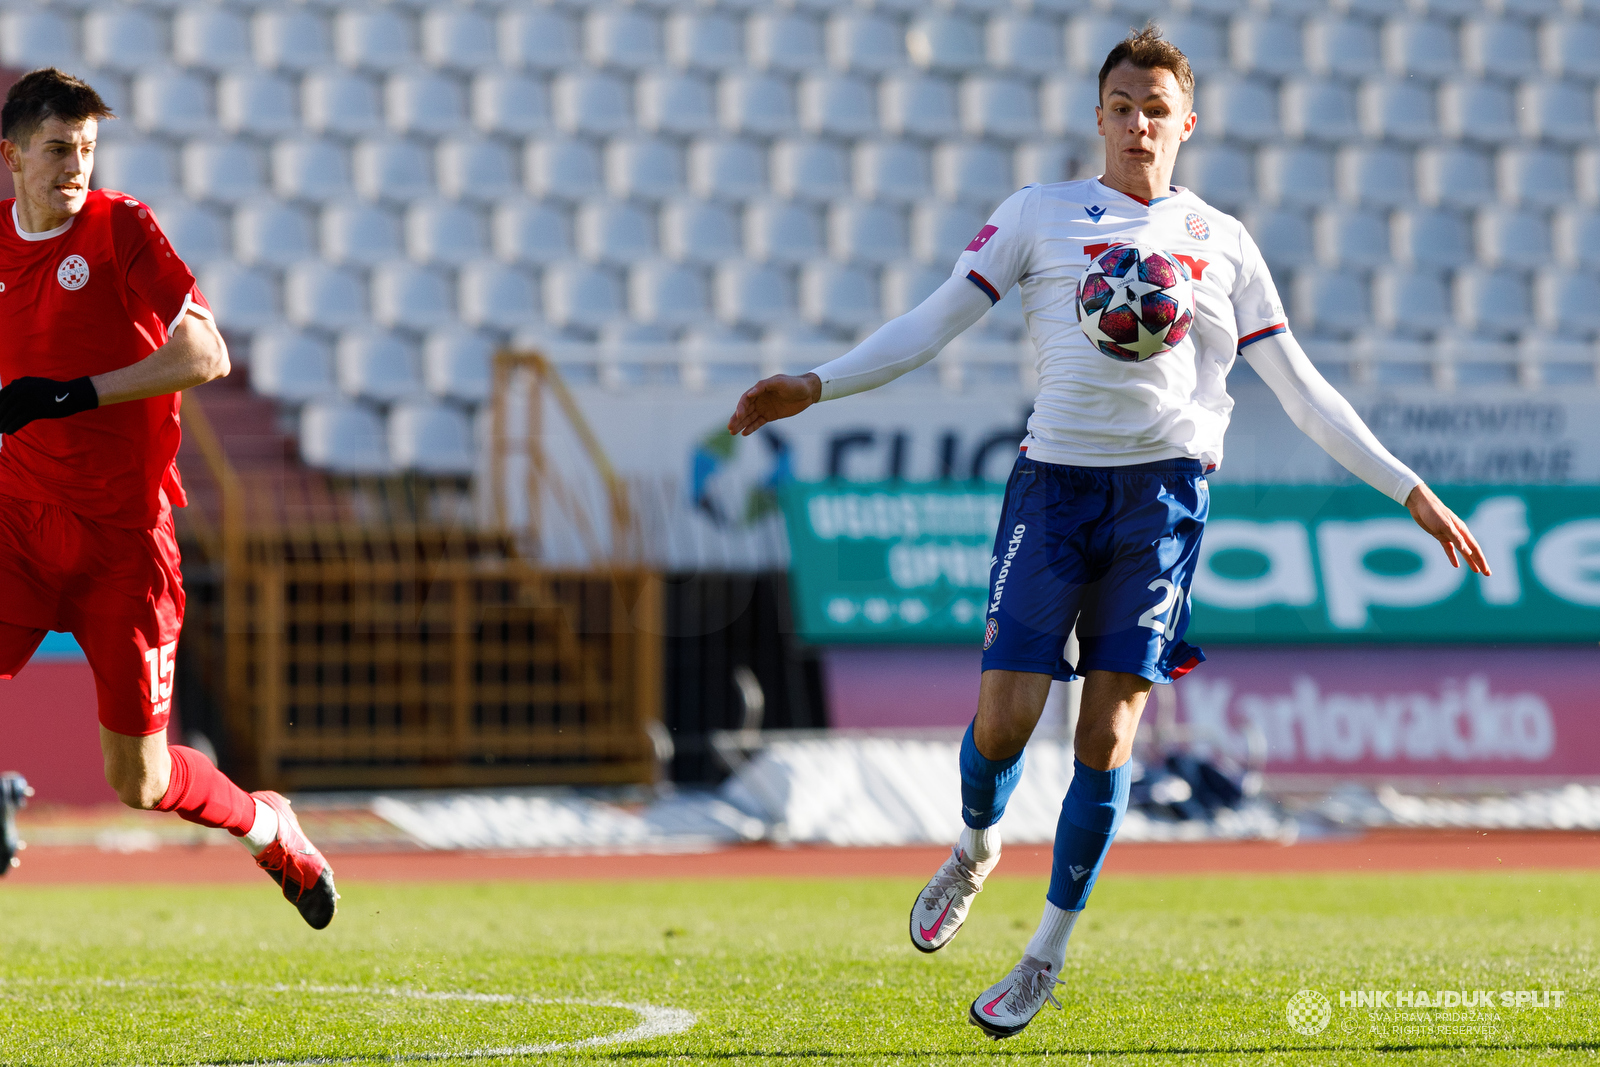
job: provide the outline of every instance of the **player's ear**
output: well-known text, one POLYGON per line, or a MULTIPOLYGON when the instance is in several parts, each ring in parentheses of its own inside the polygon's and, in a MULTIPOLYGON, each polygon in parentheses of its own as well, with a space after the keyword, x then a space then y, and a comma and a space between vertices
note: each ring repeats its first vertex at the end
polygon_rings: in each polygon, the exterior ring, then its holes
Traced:
POLYGON ((0 139, 0 155, 3 155, 7 168, 13 173, 20 173, 21 165, 21 147, 9 139, 0 139))
POLYGON ((1101 105, 1097 104, 1095 108, 1097 132, 1100 136, 1104 137, 1103 118, 1103 109, 1101 105))
POLYGON ((1180 141, 1186 141, 1191 137, 1196 127, 1197 121, 1197 114, 1191 108, 1184 120, 1182 131, 1180 135, 1180 141))

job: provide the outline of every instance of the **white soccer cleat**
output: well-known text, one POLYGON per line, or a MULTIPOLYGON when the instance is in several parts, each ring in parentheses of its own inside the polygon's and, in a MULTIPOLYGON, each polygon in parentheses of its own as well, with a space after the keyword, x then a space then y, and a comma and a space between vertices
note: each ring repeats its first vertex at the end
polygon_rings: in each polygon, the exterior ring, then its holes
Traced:
MULTIPOLYGON (((964 853, 958 848, 952 848, 952 854, 918 895, 910 916, 910 937, 915 948, 926 953, 935 952, 951 941, 964 922, 973 900, 981 889, 988 871, 981 873, 969 865, 964 853)), ((997 855, 994 861, 986 865, 992 871, 997 855)))
POLYGON ((1052 992, 1060 980, 1052 971, 1050 964, 1031 956, 1024 955, 1006 978, 988 989, 973 1001, 969 1009, 969 1021, 996 1039, 1013 1036, 1023 1030, 1047 1002, 1060 1009, 1061 1005, 1052 992))

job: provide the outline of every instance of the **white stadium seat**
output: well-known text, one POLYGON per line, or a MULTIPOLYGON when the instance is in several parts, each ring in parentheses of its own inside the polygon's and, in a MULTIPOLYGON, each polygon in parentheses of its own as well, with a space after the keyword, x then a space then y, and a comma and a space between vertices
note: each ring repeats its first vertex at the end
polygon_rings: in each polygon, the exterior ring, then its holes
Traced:
POLYGON ((570 134, 601 136, 622 132, 632 126, 632 110, 628 83, 620 77, 599 73, 563 73, 554 78, 552 90, 552 111, 556 127, 570 134))
POLYGON ((1349 84, 1340 80, 1321 78, 1288 79, 1281 89, 1282 121, 1283 130, 1291 137, 1329 143, 1357 140, 1361 135, 1360 112, 1356 92, 1349 84))
POLYGON ((1418 195, 1424 204, 1460 207, 1474 207, 1493 203, 1497 197, 1494 163, 1488 153, 1465 147, 1449 146, 1422 151, 1417 158, 1418 195))
POLYGON ((866 79, 848 74, 818 74, 802 78, 798 94, 800 125, 807 133, 844 138, 862 137, 875 133, 878 128, 878 112, 875 87, 866 79))
POLYGON ((458 407, 434 402, 410 402, 399 403, 390 411, 387 425, 389 454, 396 468, 429 474, 466 476, 473 473, 477 460, 477 451, 470 417, 458 407))
POLYGON ((1383 31, 1383 42, 1386 64, 1390 73, 1396 76, 1417 75, 1436 78, 1449 77, 1461 69, 1459 43, 1455 28, 1443 20, 1428 18, 1424 19, 1396 19, 1386 22, 1383 31))
POLYGON ((829 206, 827 219, 829 244, 832 256, 841 261, 882 265, 906 258, 908 252, 907 229, 903 211, 890 205, 878 202, 839 200, 829 206))
POLYGON ((606 323, 622 318, 626 312, 622 284, 615 271, 608 268, 570 261, 549 267, 543 274, 543 304, 547 319, 554 325, 564 327, 597 328, 606 323))
POLYGON ((375 266, 372 277, 372 305, 374 318, 385 327, 424 330, 447 326, 455 317, 450 285, 444 276, 435 270, 409 263, 389 261, 375 266))
POLYGON ((825 262, 809 264, 800 272, 799 299, 801 313, 808 322, 843 329, 855 330, 880 324, 883 319, 879 298, 879 280, 869 271, 857 266, 825 262))
POLYGON ((1531 140, 1547 140, 1574 146, 1592 142, 1597 138, 1595 86, 1571 81, 1530 81, 1522 84, 1518 95, 1519 115, 1524 135, 1531 140))
POLYGON ((699 74, 670 71, 642 75, 636 82, 636 109, 638 126, 647 131, 679 136, 690 136, 710 133, 717 129, 716 93, 711 79, 699 74))
POLYGON ((950 271, 941 267, 914 262, 900 262, 885 268, 882 278, 883 318, 887 319, 902 315, 918 305, 950 277, 950 271))
POLYGON ((1395 254, 1398 262, 1429 268, 1455 269, 1472 262, 1474 255, 1473 227, 1468 218, 1461 212, 1444 208, 1424 208, 1398 213, 1393 221, 1395 254))
POLYGON ((1360 18, 1321 17, 1310 20, 1306 26, 1306 58, 1308 67, 1316 73, 1348 78, 1372 77, 1381 73, 1383 65, 1379 27, 1372 21, 1360 18))
POLYGON ((401 138, 378 138, 359 142, 352 153, 352 171, 355 188, 362 196, 376 200, 406 201, 433 193, 432 160, 426 147, 418 142, 401 138))
POLYGON ((1512 149, 1499 151, 1496 160, 1497 179, 1502 201, 1506 203, 1534 205, 1554 208, 1567 205, 1576 196, 1572 160, 1568 153, 1558 149, 1540 148, 1512 149))
POLYGON ((750 64, 756 69, 798 73, 816 70, 826 63, 822 27, 818 20, 797 12, 780 10, 754 14, 747 22, 746 37, 750 64))
POLYGON ((273 189, 278 195, 288 198, 325 200, 349 194, 353 189, 348 151, 341 145, 331 140, 313 137, 282 140, 274 144, 271 155, 273 189))
MULTIPOLYGON (((314 224, 306 212, 290 204, 274 200, 253 200, 240 206, 233 214, 233 246, 241 262, 277 267, 284 267, 319 257, 314 224)), ((174 237, 174 248, 180 247, 174 237)))
POLYGON ((802 139, 781 140, 774 145, 771 154, 771 187, 779 195, 797 199, 826 200, 849 194, 852 187, 851 159, 844 146, 830 140, 802 139))
POLYGON ((7 66, 23 70, 53 65, 72 70, 80 64, 80 57, 75 41, 75 28, 65 15, 52 10, 12 7, 0 12, 0 58, 7 66))
POLYGON ((276 280, 271 273, 260 268, 247 267, 228 260, 207 265, 199 274, 199 284, 214 312, 219 326, 225 330, 256 330, 280 324, 281 318, 278 301, 276 280))
POLYGON ((970 136, 989 136, 1004 139, 1017 139, 1037 135, 1040 121, 1038 93, 1032 84, 1020 78, 998 77, 973 77, 963 80, 960 89, 960 101, 963 127, 970 136))
POLYGON ((917 203, 913 208, 911 222, 911 247, 916 260, 948 269, 960 253, 971 241, 988 218, 984 212, 970 204, 956 204, 932 200, 917 203))
POLYGON ((853 161, 855 194, 866 200, 884 200, 907 203, 918 201, 931 193, 933 188, 931 154, 923 144, 907 140, 861 141, 856 148, 853 161))
POLYGON ((989 141, 956 142, 948 141, 936 146, 933 155, 933 170, 935 189, 946 199, 996 204, 1016 190, 1011 152, 989 141))
POLYGON ((1128 34, 1129 24, 1128 19, 1105 16, 1074 15, 1067 23, 1067 55, 1072 68, 1079 74, 1093 75, 1097 73, 1108 52, 1128 34))
POLYGON ((1045 132, 1059 136, 1069 135, 1081 138, 1098 137, 1095 109, 1098 103, 1098 82, 1094 76, 1066 75, 1046 79, 1041 86, 1041 121, 1045 132))
POLYGON ((297 263, 284 273, 284 305, 287 319, 297 326, 333 331, 363 326, 368 319, 365 288, 359 275, 347 268, 332 266, 319 261, 297 263))
POLYGON ((659 216, 659 236, 662 253, 675 260, 709 264, 743 255, 743 230, 737 211, 725 204, 708 200, 684 198, 664 203, 659 216))
POLYGON ((657 138, 615 138, 606 145, 604 156, 607 191, 619 198, 635 197, 646 200, 657 200, 680 194, 685 186, 685 167, 681 150, 675 143, 657 138))
POLYGON ((1312 266, 1317 263, 1317 250, 1311 222, 1303 211, 1262 209, 1248 213, 1244 220, 1247 229, 1273 271, 1312 266))
POLYGON ((253 16, 254 55, 257 63, 266 68, 293 71, 309 71, 323 67, 333 61, 334 53, 331 28, 325 17, 314 9, 292 5, 267 7, 253 16))
POLYGON ((492 378, 492 361, 495 350, 494 342, 482 332, 457 326, 452 326, 429 332, 422 346, 423 378, 428 391, 436 396, 472 403, 481 403, 489 398, 492 378))
POLYGON ((1266 203, 1303 207, 1316 207, 1333 199, 1337 194, 1334 157, 1330 150, 1310 145, 1290 145, 1263 149, 1259 157, 1261 194, 1266 203))
POLYGON ((1517 102, 1511 89, 1507 86, 1484 80, 1447 80, 1441 85, 1439 98, 1441 130, 1447 136, 1489 145, 1495 145, 1518 138, 1520 131, 1517 102))
POLYGON ((567 68, 580 53, 580 35, 577 22, 566 13, 543 5, 509 8, 501 17, 498 36, 502 60, 514 68, 543 72, 554 72, 567 68))
POLYGON ((1542 52, 1546 71, 1553 76, 1568 76, 1594 80, 1600 77, 1600 18, 1596 18, 1600 11, 1595 11, 1587 19, 1546 19, 1542 25, 1542 52))
POLYGON ((471 326, 507 331, 538 325, 541 321, 538 284, 533 274, 526 270, 493 260, 479 260, 463 265, 459 273, 457 291, 462 322, 471 326))
POLYGON ((156 205, 156 216, 174 252, 193 269, 230 257, 233 253, 228 221, 223 213, 209 206, 184 199, 176 199, 156 205))
POLYGON ((739 139, 707 139, 695 141, 688 151, 688 180, 690 189, 700 197, 740 200, 762 195, 767 187, 765 152, 755 141, 739 139))
POLYGON ((268 137, 291 134, 301 128, 297 87, 291 80, 281 75, 265 71, 247 70, 240 73, 225 73, 217 83, 217 107, 220 126, 229 133, 268 137))
POLYGON ((178 170, 173 152, 160 142, 147 140, 106 144, 97 148, 94 176, 100 186, 126 192, 142 200, 154 199, 178 191, 178 170))
POLYGON ((1054 139, 1045 141, 1023 143, 1016 149, 1014 161, 1014 178, 1018 187, 1031 183, 1050 184, 1074 179, 1084 153, 1076 144, 1063 140, 1054 139))
POLYGON ((793 283, 787 270, 775 266, 734 261, 720 263, 716 268, 713 286, 713 304, 718 318, 725 323, 755 326, 769 326, 788 322, 796 316, 793 283))
POLYGON ((1231 52, 1236 69, 1243 73, 1287 76, 1302 73, 1307 69, 1301 25, 1292 18, 1248 14, 1235 18, 1230 25, 1231 52))
POLYGON ((1197 108, 1206 114, 1209 127, 1226 137, 1249 142, 1274 140, 1279 136, 1278 95, 1271 85, 1258 79, 1221 76, 1207 80, 1199 86, 1197 108))
POLYGON ((905 46, 905 31, 895 19, 876 13, 863 11, 837 14, 828 20, 825 33, 829 61, 835 69, 872 74, 880 74, 903 67, 908 61, 905 46))
POLYGON ((353 200, 329 205, 323 209, 320 221, 321 246, 324 256, 332 262, 372 266, 401 257, 404 253, 402 225, 398 216, 393 212, 376 204, 353 200))
POLYGON ((297 330, 274 328, 258 332, 251 338, 250 385, 258 393, 290 403, 297 403, 334 394, 337 388, 333 370, 333 354, 331 344, 317 336, 297 330))
POLYGON ((1600 268, 1600 211, 1592 207, 1570 207, 1556 213, 1553 229, 1555 237, 1555 250, 1559 262, 1569 265, 1580 265, 1590 268, 1600 268))
POLYGON ((787 78, 772 73, 725 74, 718 82, 718 104, 720 121, 724 129, 732 133, 742 133, 764 137, 778 136, 794 132, 797 127, 794 94, 787 78))
POLYGON ((667 15, 664 30, 665 51, 670 62, 679 68, 714 72, 738 66, 744 62, 744 27, 741 20, 721 11, 689 10, 675 10, 667 15))
POLYGON ((432 7, 422 15, 420 39, 424 58, 430 65, 465 72, 472 72, 493 66, 499 59, 495 24, 485 13, 464 7, 432 7))
POLYGON ((480 131, 516 136, 545 133, 553 129, 549 93, 544 81, 536 77, 504 72, 480 73, 471 83, 471 106, 473 123, 480 131))
POLYGON ((116 4, 89 9, 83 20, 84 58, 93 66, 123 72, 132 72, 160 65, 166 60, 166 27, 160 19, 148 10, 116 4))
POLYGON ((1600 330, 1600 275, 1590 272, 1555 270, 1536 276, 1534 291, 1536 298, 1536 311, 1541 322, 1558 334, 1569 338, 1575 335, 1591 335, 1600 330))
POLYGON ((945 73, 958 74, 985 65, 986 44, 982 25, 975 20, 953 13, 933 13, 917 19, 907 31, 907 49, 914 64, 923 69, 945 73))
POLYGON ((410 71, 390 75, 385 84, 385 112, 389 128, 398 133, 415 133, 437 136, 458 132, 467 122, 467 95, 461 84, 453 77, 435 71, 410 71))
POLYGON ((1467 19, 1462 26, 1462 49, 1465 68, 1475 75, 1512 79, 1536 76, 1539 72, 1538 44, 1532 26, 1520 19, 1508 18, 1467 19))
POLYGON ((1392 261, 1390 221, 1386 214, 1364 208, 1332 207, 1318 213, 1315 226, 1316 240, 1319 258, 1324 265, 1331 267, 1363 269, 1382 267, 1392 261))
POLYGON ((439 189, 449 198, 491 203, 517 196, 521 189, 516 157, 509 144, 497 139, 468 136, 441 140, 436 147, 435 159, 439 189))
POLYGON ((603 187, 604 173, 599 149, 593 142, 579 139, 543 139, 529 142, 525 163, 525 176, 529 192, 536 196, 572 200, 590 196, 603 187))
POLYGON ((1306 269, 1296 272, 1292 284, 1294 303, 1293 321, 1321 334, 1346 335, 1359 331, 1370 323, 1372 314, 1368 289, 1357 274, 1339 271, 1306 269))
POLYGON ((649 11, 634 7, 601 7, 588 10, 583 23, 584 55, 593 66, 635 70, 657 65, 663 57, 661 23, 649 11))
POLYGON ((825 231, 821 211, 812 205, 790 200, 770 199, 750 203, 745 210, 746 246, 750 259, 757 261, 795 264, 823 257, 826 253, 825 231))
POLYGON ((255 61, 251 26, 246 13, 218 5, 195 3, 176 11, 172 27, 173 54, 177 62, 187 67, 197 67, 222 73, 246 71, 255 61))
POLYGON ((952 81, 934 76, 910 74, 885 77, 880 86, 880 111, 883 129, 890 134, 928 138, 957 136, 960 127, 956 85, 952 81))
POLYGON ((1165 37, 1182 50, 1196 75, 1203 78, 1223 73, 1229 66, 1228 35, 1223 25, 1216 20, 1202 16, 1173 15, 1162 19, 1160 24, 1165 37))
POLYGON ((1450 330, 1458 325, 1452 296, 1447 277, 1437 270, 1421 269, 1416 271, 1388 270, 1377 272, 1373 281, 1373 308, 1375 320, 1385 331, 1402 336, 1418 337, 1450 330))
POLYGON ((1528 277, 1521 272, 1502 269, 1494 270, 1468 268, 1455 273, 1453 289, 1456 314, 1460 322, 1485 334, 1514 334, 1529 328, 1536 320, 1528 277))
POLYGON ((654 214, 641 205, 628 201, 607 199, 585 201, 578 206, 575 216, 575 236, 577 249, 580 255, 592 261, 622 264, 657 254, 654 214))
POLYGON ((392 468, 385 426, 377 413, 365 405, 347 401, 315 401, 306 405, 301 412, 299 442, 302 456, 309 464, 347 475, 368 475, 388 473, 392 468))
POLYGON ((1178 156, 1174 174, 1174 184, 1192 189, 1203 199, 1225 210, 1239 210, 1249 207, 1255 199, 1255 176, 1253 162, 1248 154, 1238 149, 1222 145, 1201 144, 1187 146, 1178 156))
POLYGON ((1414 201, 1416 196, 1413 161, 1410 152, 1390 147, 1346 147, 1339 152, 1337 164, 1341 194, 1349 202, 1384 207, 1403 207, 1414 201))
POLYGON ((1485 266, 1535 270, 1549 267, 1554 259, 1550 228, 1544 213, 1523 208, 1500 208, 1479 211, 1475 220, 1475 234, 1478 259, 1485 266))
POLYGON ((206 135, 216 127, 216 119, 212 105, 212 90, 208 80, 197 74, 184 71, 155 69, 134 78, 132 88, 133 122, 141 131, 183 137, 206 135))
POLYGON ((1064 35, 1061 25, 1056 21, 1025 14, 993 17, 987 23, 987 58, 994 67, 1027 75, 1046 76, 1060 71, 1064 65, 1064 35))
POLYGON ((706 321, 711 314, 709 286, 705 271, 699 267, 679 262, 646 259, 629 266, 627 283, 629 308, 633 318, 641 322, 671 327, 689 326, 706 321))
POLYGON ((307 75, 302 86, 302 105, 306 126, 314 132, 353 136, 378 133, 383 127, 381 96, 377 83, 362 74, 332 70, 322 70, 307 75))
POLYGON ((476 207, 458 201, 442 200, 418 200, 410 203, 405 210, 404 230, 408 255, 417 263, 457 266, 485 256, 488 248, 484 217, 476 207))
POLYGON ((1372 79, 1363 84, 1359 94, 1360 109, 1363 129, 1368 137, 1414 143, 1426 142, 1435 139, 1439 133, 1437 94, 1431 85, 1414 78, 1372 79))
POLYGON ((191 141, 185 146, 182 157, 184 189, 193 198, 235 203, 245 202, 261 195, 265 189, 265 167, 259 151, 253 144, 238 140, 208 141, 191 141))
POLYGON ((574 255, 571 219, 567 211, 551 201, 506 199, 495 204, 490 231, 496 256, 507 263, 547 264, 561 261, 574 255))
POLYGON ((389 71, 411 64, 415 59, 414 28, 406 14, 391 6, 368 7, 336 10, 333 20, 335 53, 341 63, 349 67, 377 71, 389 71))

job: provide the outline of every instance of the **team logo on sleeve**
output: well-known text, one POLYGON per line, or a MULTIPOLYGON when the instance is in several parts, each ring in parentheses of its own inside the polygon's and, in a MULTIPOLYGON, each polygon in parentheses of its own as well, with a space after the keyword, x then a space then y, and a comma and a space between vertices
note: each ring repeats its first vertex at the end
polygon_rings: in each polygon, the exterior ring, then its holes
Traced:
POLYGON ((965 249, 967 251, 978 251, 982 249, 996 232, 998 228, 993 225, 984 225, 965 249))
POLYGON ((75 254, 67 256, 59 265, 57 271, 57 278, 62 287, 68 290, 79 290, 88 282, 90 274, 89 267, 84 258, 75 254))
POLYGON ((1210 235, 1209 225, 1203 217, 1196 213, 1191 212, 1186 216, 1185 224, 1190 236, 1196 240, 1207 240, 1210 235))

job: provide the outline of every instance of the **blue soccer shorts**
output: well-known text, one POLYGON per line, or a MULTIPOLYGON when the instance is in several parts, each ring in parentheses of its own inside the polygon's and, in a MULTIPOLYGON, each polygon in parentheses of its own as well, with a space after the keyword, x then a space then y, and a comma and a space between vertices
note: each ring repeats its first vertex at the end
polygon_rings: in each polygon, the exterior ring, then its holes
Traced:
POLYGON ((1124 671, 1163 684, 1188 672, 1205 659, 1201 650, 1182 641, 1190 618, 1189 594, 1209 505, 1208 486, 1198 460, 1173 460, 1120 467, 1078 467, 1034 461, 1022 454, 1008 480, 991 568, 981 668, 1046 673, 1062 681, 1090 670, 1124 671), (1076 664, 1065 659, 1065 643, 1076 625, 1080 652, 1076 664))

